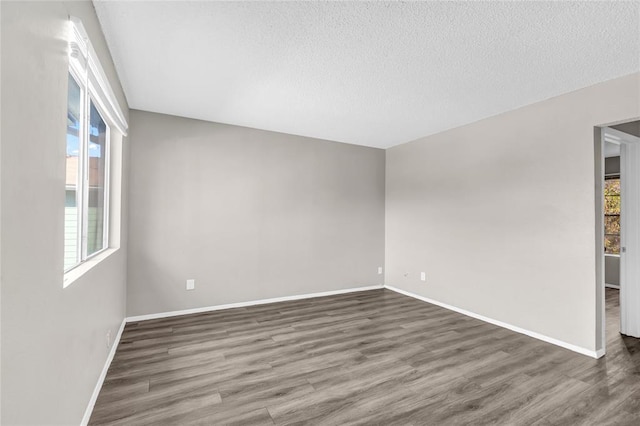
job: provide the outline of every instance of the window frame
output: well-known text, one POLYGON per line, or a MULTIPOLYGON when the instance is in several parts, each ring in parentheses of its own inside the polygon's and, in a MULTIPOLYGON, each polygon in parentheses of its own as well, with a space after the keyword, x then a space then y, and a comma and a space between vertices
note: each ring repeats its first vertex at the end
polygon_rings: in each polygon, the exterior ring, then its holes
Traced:
POLYGON ((65 274, 92 258, 109 249, 110 226, 109 222, 110 198, 110 186, 111 127, 104 117, 104 113, 95 99, 96 94, 92 93, 91 88, 80 80, 77 71, 74 67, 70 67, 69 74, 80 88, 80 101, 81 105, 79 135, 78 175, 76 185, 76 201, 78 212, 77 255, 75 264, 64 269, 65 274), (104 187, 102 237, 102 248, 90 254, 88 253, 89 231, 89 207, 90 175, 89 171, 90 163, 90 158, 89 150, 91 126, 91 105, 95 108, 106 127, 104 157, 105 162, 104 169, 104 187))
MULTIPOLYGON (((84 193, 79 189, 83 188, 84 172, 83 173, 84 161, 79 160, 84 157, 84 143, 83 143, 86 124, 84 117, 86 115, 84 111, 86 102, 85 98, 87 94, 86 88, 81 81, 75 69, 69 66, 69 76, 73 79, 80 89, 80 112, 78 132, 78 147, 79 151, 78 158, 78 168, 75 185, 76 193, 76 218, 77 222, 76 249, 76 257, 75 264, 67 268, 64 268, 64 258, 63 261, 63 266, 65 274, 83 263, 82 244, 82 238, 83 230, 79 228, 83 222, 83 217, 82 210, 84 203, 84 193)), ((67 190, 65 181, 65 191, 67 190)))
POLYGON ((78 268, 92 260, 100 261, 107 251, 114 248, 111 232, 112 182, 112 137, 114 131, 120 133, 123 137, 127 135, 128 125, 99 61, 80 19, 69 16, 69 31, 68 74, 80 88, 80 107, 78 153, 78 174, 76 178, 77 232, 77 248, 75 265, 68 267, 63 266, 64 276, 63 287, 67 287, 79 275, 85 273, 78 268), (91 109, 93 105, 105 125, 104 162, 104 192, 102 220, 102 247, 89 255, 89 234, 90 153, 91 109))
MULTIPOLYGON (((607 223, 606 218, 609 217, 618 217, 620 222, 621 212, 616 214, 608 213, 606 211, 606 203, 607 195, 605 192, 604 197, 603 216, 604 224, 604 228, 603 241, 605 245, 603 248, 605 256, 613 256, 618 257, 620 256, 621 232, 614 234, 607 233, 606 224, 607 223), (606 242, 607 236, 619 237, 618 252, 607 252, 606 249, 606 242)), ((607 180, 617 180, 621 182, 621 175, 618 173, 611 173, 604 176, 605 186, 607 180)), ((617 196, 621 198, 621 194, 617 196)))
MULTIPOLYGON (((105 136, 105 155, 104 188, 103 210, 104 208, 103 217, 103 247, 90 255, 86 254, 85 256, 85 260, 92 258, 110 248, 110 216, 111 194, 111 182, 110 178, 111 174, 111 127, 104 119, 104 115, 101 111, 99 106, 94 102, 94 106, 105 123, 106 127, 105 136)), ((85 224, 88 226, 88 208, 86 214, 87 216, 85 224)), ((87 193, 89 190, 91 185, 87 184, 86 187, 87 193)), ((87 251, 88 244, 85 242, 85 251, 87 251)), ((87 160, 90 158, 87 152, 87 160)), ((87 172, 87 180, 90 179, 87 172)))

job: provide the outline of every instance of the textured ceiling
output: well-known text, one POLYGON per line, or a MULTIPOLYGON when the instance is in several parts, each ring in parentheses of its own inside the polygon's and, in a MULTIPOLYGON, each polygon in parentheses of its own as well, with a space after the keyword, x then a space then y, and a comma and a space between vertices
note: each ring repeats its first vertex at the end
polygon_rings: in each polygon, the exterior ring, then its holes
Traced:
POLYGON ((640 2, 239 2, 95 1, 95 6, 131 108, 370 146, 389 147, 554 96, 640 70, 640 2))

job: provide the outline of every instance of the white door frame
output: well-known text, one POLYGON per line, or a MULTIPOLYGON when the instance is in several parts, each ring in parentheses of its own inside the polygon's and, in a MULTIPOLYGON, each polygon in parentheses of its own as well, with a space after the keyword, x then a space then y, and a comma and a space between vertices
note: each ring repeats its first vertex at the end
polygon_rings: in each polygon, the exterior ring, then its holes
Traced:
MULTIPOLYGON (((627 134, 605 126, 601 131, 601 141, 603 150, 605 142, 614 143, 620 145, 621 151, 620 159, 621 189, 621 242, 620 265, 620 333, 635 337, 640 337, 640 138, 627 134)), ((602 347, 604 350, 606 339, 606 327, 604 309, 604 279, 602 279, 602 347)), ((604 250, 600 248, 602 255, 602 264, 604 267, 604 250)), ((602 230, 604 234, 604 221, 602 230)))

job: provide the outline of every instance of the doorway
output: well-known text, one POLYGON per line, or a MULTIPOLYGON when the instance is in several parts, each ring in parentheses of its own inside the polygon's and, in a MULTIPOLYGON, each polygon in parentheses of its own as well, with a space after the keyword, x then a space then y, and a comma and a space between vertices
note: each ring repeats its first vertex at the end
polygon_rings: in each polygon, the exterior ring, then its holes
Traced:
POLYGON ((624 350, 630 345, 637 346, 640 336, 640 120, 613 126, 596 128, 596 244, 597 300, 598 340, 600 344, 597 356, 603 356, 606 350, 624 350))

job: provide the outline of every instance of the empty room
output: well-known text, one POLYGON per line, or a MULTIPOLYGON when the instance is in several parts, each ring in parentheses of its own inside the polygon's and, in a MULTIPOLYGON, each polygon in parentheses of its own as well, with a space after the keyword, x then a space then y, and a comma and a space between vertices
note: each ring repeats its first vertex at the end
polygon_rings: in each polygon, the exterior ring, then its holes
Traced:
POLYGON ((0 424, 8 425, 640 425, 640 2, 634 1, 4 1, 0 1, 0 424))

